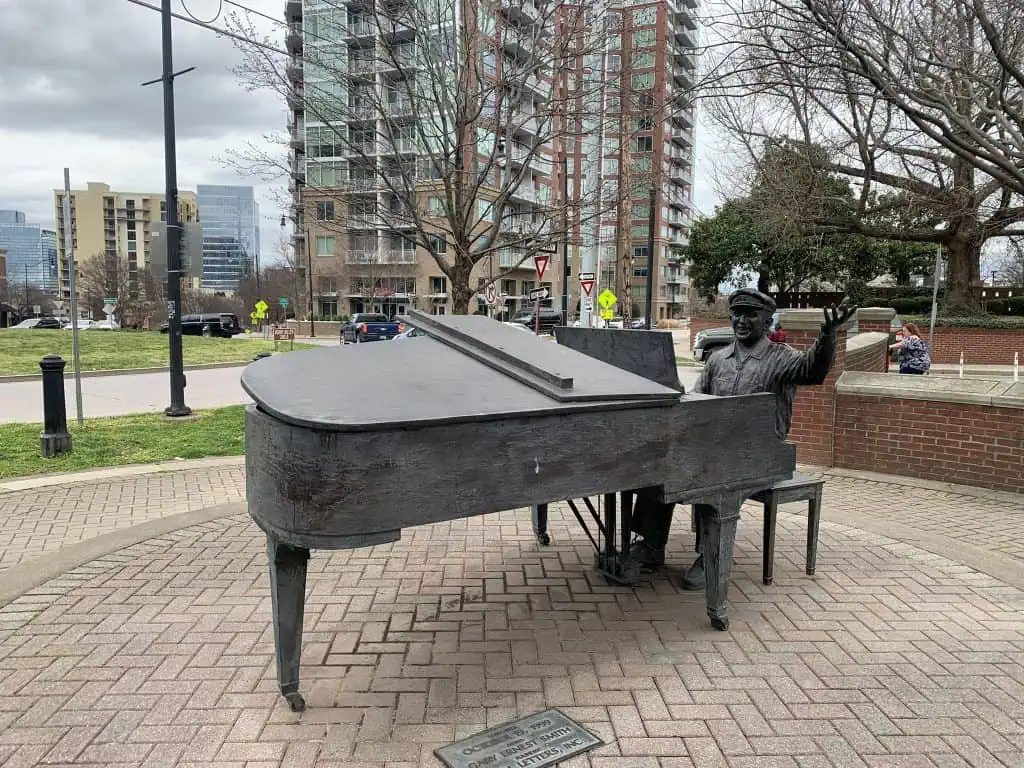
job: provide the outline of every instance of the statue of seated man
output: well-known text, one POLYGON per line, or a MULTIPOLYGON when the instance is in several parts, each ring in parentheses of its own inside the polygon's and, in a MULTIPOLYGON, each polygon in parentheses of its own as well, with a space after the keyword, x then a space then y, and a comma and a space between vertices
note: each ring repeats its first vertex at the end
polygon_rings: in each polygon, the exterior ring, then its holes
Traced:
MULTIPOLYGON (((825 318, 816 342, 806 351, 798 351, 783 343, 773 343, 766 337, 776 304, 770 296, 750 288, 742 288, 729 295, 729 306, 735 341, 708 359, 694 391, 715 396, 733 396, 767 392, 775 394, 777 405, 776 434, 784 441, 791 429, 793 401, 799 385, 819 385, 824 382, 834 361, 837 329, 855 312, 856 307, 842 306, 824 311, 825 318)), ((665 551, 675 504, 658 502, 659 488, 642 488, 636 492, 632 531, 641 537, 632 546, 630 554, 646 568, 655 569, 664 564, 665 551)), ((682 580, 682 587, 689 590, 704 590, 703 556, 699 555, 682 580)), ((694 504, 698 525, 705 515, 714 511, 694 504)))

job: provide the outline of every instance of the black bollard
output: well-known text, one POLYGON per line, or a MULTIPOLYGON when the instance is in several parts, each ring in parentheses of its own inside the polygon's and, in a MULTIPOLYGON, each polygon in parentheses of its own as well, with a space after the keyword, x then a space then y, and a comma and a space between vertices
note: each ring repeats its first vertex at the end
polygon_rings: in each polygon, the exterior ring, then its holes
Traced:
POLYGON ((42 373, 44 416, 44 429, 41 435, 41 453, 44 458, 52 458, 72 451, 72 439, 67 430, 64 376, 65 361, 59 355, 46 355, 39 363, 42 373))

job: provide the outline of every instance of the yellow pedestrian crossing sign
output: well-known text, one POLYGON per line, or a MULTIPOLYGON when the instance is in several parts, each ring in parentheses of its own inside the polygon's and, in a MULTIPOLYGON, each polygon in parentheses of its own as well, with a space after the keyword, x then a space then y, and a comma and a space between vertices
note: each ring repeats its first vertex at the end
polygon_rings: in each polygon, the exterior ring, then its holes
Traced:
POLYGON ((601 319, 606 320, 611 320, 614 315, 613 311, 610 309, 602 309, 600 312, 601 319))
POLYGON ((255 305, 255 312, 253 313, 256 319, 262 319, 266 317, 266 312, 269 306, 265 301, 261 299, 255 305))
MULTIPOLYGON (((617 302, 617 297, 610 289, 606 289, 598 296, 598 304, 605 310, 610 310, 617 302)), ((602 312, 602 317, 605 315, 602 312)))

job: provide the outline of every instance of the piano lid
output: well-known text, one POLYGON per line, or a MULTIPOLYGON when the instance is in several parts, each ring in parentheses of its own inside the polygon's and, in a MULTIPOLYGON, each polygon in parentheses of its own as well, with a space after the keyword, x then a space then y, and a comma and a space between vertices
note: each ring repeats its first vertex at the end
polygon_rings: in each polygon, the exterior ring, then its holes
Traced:
POLYGON ((679 392, 566 347, 539 338, 483 316, 432 316, 411 312, 409 322, 429 334, 393 342, 380 342, 300 351, 272 356, 248 365, 241 376, 242 386, 263 410, 283 421, 327 430, 356 431, 507 418, 613 407, 669 406, 680 401, 679 392))

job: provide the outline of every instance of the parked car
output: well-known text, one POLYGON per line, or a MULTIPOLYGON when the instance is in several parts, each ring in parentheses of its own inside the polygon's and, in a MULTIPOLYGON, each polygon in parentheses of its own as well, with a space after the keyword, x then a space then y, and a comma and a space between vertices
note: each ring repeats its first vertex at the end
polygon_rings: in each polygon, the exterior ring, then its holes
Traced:
POLYGON ((396 320, 389 320, 386 315, 378 313, 356 313, 340 327, 340 339, 342 343, 359 343, 384 340, 391 340, 401 332, 401 323, 396 320))
MULTIPOLYGON (((708 329, 699 332, 694 339, 692 352, 694 360, 700 362, 705 362, 716 352, 731 344, 734 339, 734 333, 731 326, 708 329)), ((773 329, 779 320, 779 312, 775 312, 772 316, 768 329, 773 329)))
MULTIPOLYGON (((207 337, 213 337, 230 338, 243 332, 237 316, 231 313, 206 313, 202 314, 187 314, 181 316, 182 331, 183 335, 201 335, 207 337)), ((160 326, 160 333, 167 333, 170 325, 166 322, 160 326)))
POLYGON ((392 340, 402 340, 410 338, 419 337, 428 335, 424 330, 414 327, 406 327, 403 329, 400 328, 400 332, 394 336, 392 340))
POLYGON ((40 317, 38 318, 28 318, 13 326, 12 329, 60 330, 63 326, 63 322, 58 318, 54 317, 40 317))
MULTIPOLYGON (((540 311, 539 325, 541 333, 551 333, 555 327, 563 324, 561 311, 554 308, 541 306, 540 311)), ((527 327, 532 330, 536 327, 537 318, 535 309, 518 311, 514 316, 509 319, 508 323, 521 325, 527 327)))

